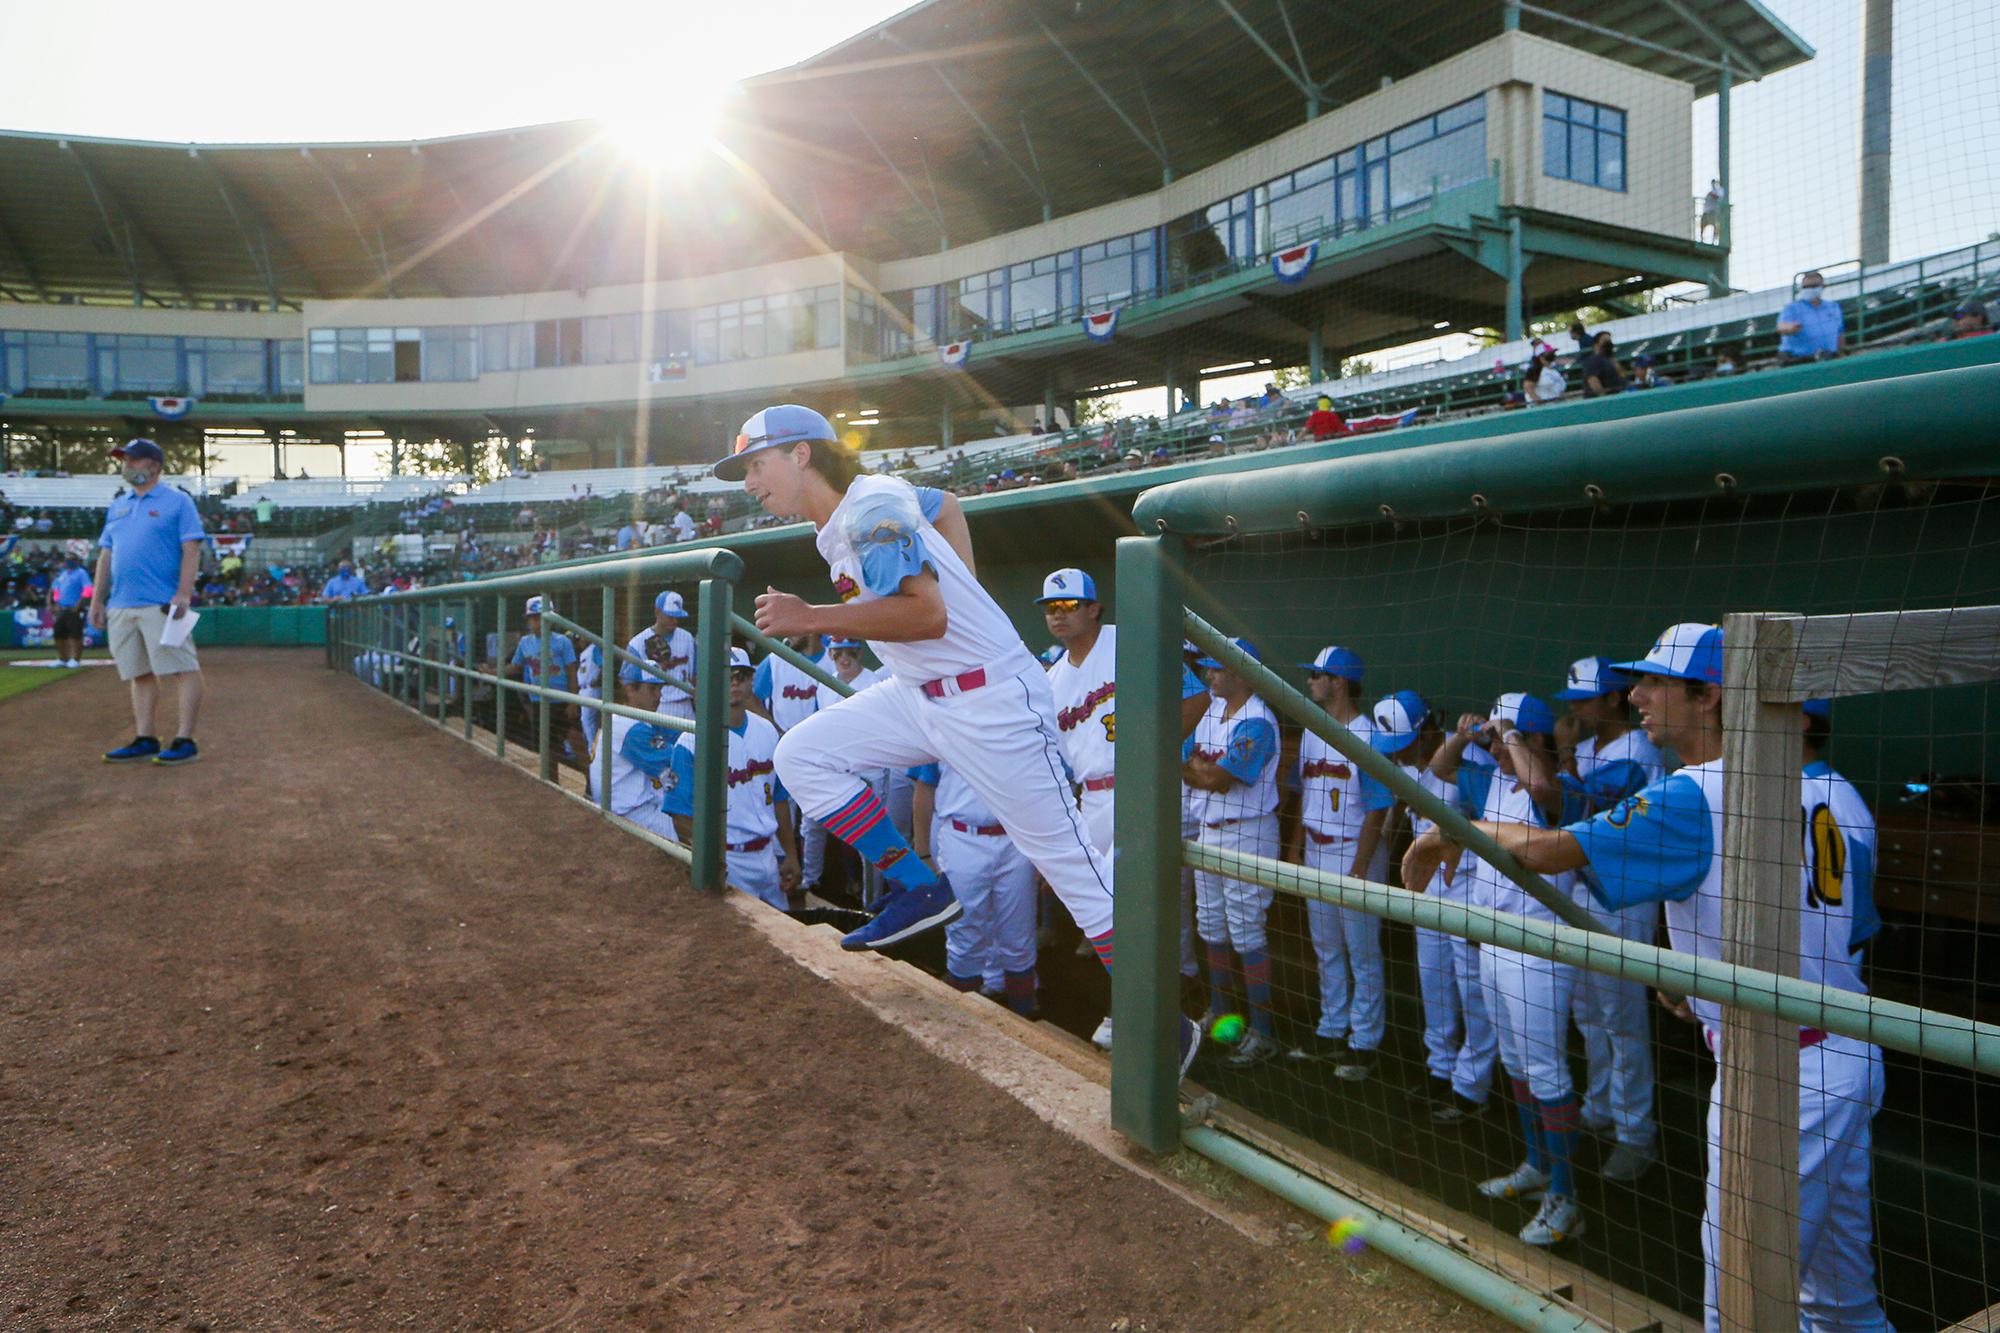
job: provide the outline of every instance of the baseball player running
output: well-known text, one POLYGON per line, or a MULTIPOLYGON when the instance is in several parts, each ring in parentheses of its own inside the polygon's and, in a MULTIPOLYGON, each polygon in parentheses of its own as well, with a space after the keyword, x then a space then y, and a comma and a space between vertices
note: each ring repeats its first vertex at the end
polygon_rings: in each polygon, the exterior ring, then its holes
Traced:
MULTIPOLYGON (((1584 971, 1579 973, 1573 1000, 1575 1021, 1584 1036, 1588 1070, 1580 1118, 1585 1129, 1614 1140, 1616 1145, 1599 1170, 1605 1179, 1629 1183, 1645 1173, 1657 1159, 1652 1056, 1651 1006, 1644 985, 1584 971)), ((1571 822, 1613 807, 1625 797, 1666 775, 1665 763, 1657 748, 1629 721, 1629 683, 1604 657, 1587 657, 1572 663, 1566 684, 1554 697, 1569 704, 1569 713, 1555 724, 1560 780, 1564 790, 1564 819, 1571 822)), ((1578 899, 1620 937, 1653 943, 1659 924, 1659 906, 1647 900, 1609 913, 1586 900, 1587 889, 1578 899)))
MULTIPOLYGON (((1294 1059, 1318 1059, 1334 1064, 1336 1077, 1355 1082, 1372 1074, 1385 1029, 1386 1005, 1380 917, 1311 899, 1305 906, 1319 974, 1320 1014, 1315 1032, 1288 1053, 1294 1059)), ((1388 847, 1383 832, 1393 800, 1388 791, 1320 737, 1307 730, 1301 737, 1296 771, 1301 795, 1299 842, 1285 857, 1311 867, 1380 883, 1387 882, 1388 847)), ((1304 666, 1312 699, 1358 738, 1374 743, 1374 722, 1360 704, 1364 662, 1352 650, 1330 645, 1304 666)))
MULTIPOLYGON (((726 875, 728 883, 780 910, 791 910, 790 896, 797 890, 799 859, 786 792, 776 776, 773 760, 780 736, 771 722, 747 711, 755 670, 745 650, 732 646, 730 660, 730 696, 727 720, 729 734, 726 767, 726 875), (780 845, 786 853, 782 867, 776 854, 780 845)), ((692 842, 694 764, 698 735, 683 732, 673 747, 661 808, 672 818, 681 841, 692 842)))
MULTIPOLYGON (((1714 625, 1684 623, 1669 627, 1641 660, 1616 664, 1637 678, 1631 694, 1650 740, 1677 753, 1687 765, 1592 818, 1552 831, 1490 821, 1481 827, 1533 870, 1546 874, 1588 869, 1590 891, 1610 910, 1644 898, 1663 903, 1672 948, 1710 959, 1721 957, 1724 842, 1722 743, 1722 630, 1714 625)), ((1876 1290, 1870 1246, 1872 1121, 1882 1104, 1885 1074, 1879 1047, 1807 1027, 1799 1031, 1799 1207, 1800 1327, 1805 1330, 1881 1330, 1889 1327, 1876 1290)), ((1811 983, 1859 992, 1865 988, 1851 954, 1852 904, 1847 892, 1832 900, 1801 875, 1798 976, 1811 983)), ((1719 1197, 1719 1079, 1713 1082, 1707 1121, 1707 1204, 1702 1228, 1706 1328, 1718 1329, 1715 1271, 1719 1197)), ((1405 885, 1419 889, 1429 880, 1445 846, 1435 833, 1414 843, 1404 859, 1405 885)), ((1696 998, 1688 1002, 1712 1050, 1720 1041, 1720 1006, 1696 998)))
MULTIPOLYGON (((1420 993, 1424 1014, 1431 1119, 1440 1124, 1458 1123, 1482 1113, 1488 1100, 1498 1042, 1488 1017, 1480 971, 1478 945, 1445 932, 1417 928, 1415 932, 1420 993)), ((1430 768, 1446 737, 1429 704, 1415 691, 1402 691, 1379 701, 1374 710, 1374 748, 1398 761, 1405 773, 1436 796, 1468 813, 1457 782, 1440 779, 1430 768)), ((1429 889, 1434 896, 1463 902, 1472 876, 1447 863, 1429 889)), ((1435 829, 1435 822, 1399 804, 1409 817, 1413 838, 1435 829)), ((1464 761, 1459 774, 1469 778, 1477 766, 1464 761)))
MULTIPOLYGON (((1524 1160, 1511 1173, 1481 1182, 1478 1190, 1489 1197, 1541 1202, 1537 1212, 1519 1234, 1524 1243, 1549 1247, 1582 1232, 1585 1220, 1575 1192, 1572 1163, 1579 1124, 1578 1105, 1567 1062, 1567 1040, 1577 969, 1515 950, 1486 945, 1479 950, 1488 1013, 1498 1035, 1501 1061, 1509 1077, 1526 1149, 1524 1160)), ((1497 769, 1471 768, 1464 783, 1469 800, 1486 821, 1545 829, 1561 804, 1552 751, 1553 712, 1544 701, 1524 693, 1501 695, 1489 717, 1468 713, 1440 750, 1432 771, 1446 780, 1458 780, 1466 748, 1477 739, 1498 759, 1497 769)), ((1539 920, 1555 919, 1548 908, 1479 858, 1470 858, 1473 903, 1539 920)), ((1557 892, 1573 893, 1573 875, 1551 877, 1557 892)))
POLYGON ((981 989, 990 972, 997 972, 1001 997, 1015 1013, 1031 1017, 1037 1012, 1036 888, 1033 868, 977 794, 948 764, 913 768, 913 843, 919 856, 925 856, 948 878, 965 912, 946 927, 946 979, 956 989, 968 992, 981 989))
MULTIPOLYGON (((1056 570, 1046 577, 1038 603, 1051 636, 1056 640, 1056 655, 1047 672, 1056 707, 1060 747, 1072 780, 1077 784, 1079 804, 1094 846, 1107 857, 1112 853, 1114 828, 1116 701, 1115 692, 1116 626, 1102 624, 1102 609, 1094 579, 1084 570, 1074 567, 1056 570)), ((1206 688, 1184 663, 1181 714, 1183 738, 1190 734, 1209 704, 1206 688)), ((1190 879, 1184 896, 1181 969, 1184 979, 1198 976, 1198 964, 1193 945, 1190 879)), ((1112 1040, 1112 1019, 1108 1014, 1092 1035, 1093 1042, 1108 1051, 1112 1040)))
MULTIPOLYGON (((1280 740, 1274 714, 1241 677, 1210 656, 1199 660, 1213 700, 1184 748, 1183 781, 1192 790, 1193 812, 1200 825, 1198 839, 1205 844, 1275 859, 1279 849, 1277 772, 1280 740)), ((1234 1069, 1255 1065, 1276 1053, 1271 1000, 1271 961, 1267 950, 1266 919, 1275 891, 1208 871, 1195 872, 1196 928, 1208 958, 1212 990, 1207 1021, 1222 1016, 1240 963, 1251 1028, 1224 1061, 1234 1069)), ((1248 639, 1235 639, 1236 646, 1257 661, 1262 657, 1248 639)))
MULTIPOLYGON (((612 761, 609 808, 614 813, 670 840, 682 837, 671 817, 662 810, 663 790, 671 761, 677 733, 640 720, 616 714, 611 717, 610 738, 612 761)), ((634 707, 657 712, 658 680, 644 679, 628 683, 623 694, 634 707)), ((597 800, 600 777, 599 765, 591 763, 587 770, 590 796, 597 800)), ((594 747, 598 736, 594 730, 588 734, 594 747)))
MULTIPOLYGON (((915 856, 859 773, 943 761, 963 775, 1082 926, 1108 969, 1113 963, 1110 863, 1091 844, 1064 775, 1046 674, 974 574, 969 530, 955 497, 891 477, 865 474, 822 415, 797 405, 779 405, 751 416, 714 474, 738 482, 774 516, 803 516, 812 522, 839 601, 821 606, 772 588, 756 600, 756 624, 768 635, 815 633, 867 639, 891 678, 817 713, 783 736, 776 751, 780 778, 806 810, 883 872, 892 886, 875 918, 842 941, 849 949, 879 949, 948 923, 962 912, 948 885, 915 856)), ((1193 1061, 1200 1031, 1182 1025, 1183 1070, 1193 1061)))
MULTIPOLYGON (((687 615, 682 594, 670 590, 659 593, 655 600, 655 622, 634 635, 627 645, 627 651, 633 655, 656 664, 668 673, 690 683, 694 681, 696 645, 695 637, 679 624, 687 615)), ((694 718, 693 698, 685 689, 669 683, 662 685, 659 711, 671 716, 694 718)))

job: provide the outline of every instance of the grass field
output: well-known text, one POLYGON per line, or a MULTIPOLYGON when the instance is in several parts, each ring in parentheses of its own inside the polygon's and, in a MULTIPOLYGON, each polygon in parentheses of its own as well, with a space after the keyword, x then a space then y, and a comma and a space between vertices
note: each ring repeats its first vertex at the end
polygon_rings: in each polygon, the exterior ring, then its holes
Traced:
MULTIPOLYGON (((0 702, 74 674, 64 669, 40 669, 11 667, 3 664, 19 660, 45 660, 51 656, 50 650, 45 648, 0 649, 0 702)), ((85 660, 105 657, 103 650, 85 652, 85 660)))

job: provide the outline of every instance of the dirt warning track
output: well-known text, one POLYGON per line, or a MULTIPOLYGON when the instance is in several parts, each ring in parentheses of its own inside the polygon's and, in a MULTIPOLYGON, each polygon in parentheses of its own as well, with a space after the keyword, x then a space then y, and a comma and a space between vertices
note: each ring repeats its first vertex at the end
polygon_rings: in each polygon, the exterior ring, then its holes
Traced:
POLYGON ((725 904, 692 896, 679 867, 581 809, 376 699, 305 651, 206 653, 211 702, 200 764, 180 771, 102 766, 96 752, 128 736, 124 691, 108 671, 87 673, 0 707, 0 1324, 8 1328, 421 1329, 1462 1327, 1485 1320, 1397 1268, 1330 1257, 1316 1237, 1263 1245, 1061 1135, 972 1074, 941 1061, 778 953, 725 904))

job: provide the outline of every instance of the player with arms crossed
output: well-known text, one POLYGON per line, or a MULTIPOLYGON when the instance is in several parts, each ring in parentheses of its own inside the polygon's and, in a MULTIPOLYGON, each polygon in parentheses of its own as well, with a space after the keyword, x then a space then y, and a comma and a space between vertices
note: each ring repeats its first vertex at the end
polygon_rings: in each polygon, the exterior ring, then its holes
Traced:
MULTIPOLYGON (((1545 875, 1587 869, 1590 890, 1608 910, 1641 901, 1662 902, 1672 948, 1710 960, 1721 957, 1724 806, 1722 703, 1723 633, 1718 626, 1686 622, 1668 628, 1642 660, 1615 664, 1615 668, 1637 678, 1631 697, 1650 740, 1679 754, 1687 766, 1588 819, 1555 829, 1489 821, 1477 824, 1531 870, 1545 875)), ((1871 1248, 1871 1124, 1884 1096, 1884 1066, 1878 1046, 1852 1038, 1804 1027, 1798 1032, 1800 1329, 1881 1330, 1889 1327, 1876 1292, 1871 1248)), ((1859 992, 1865 988, 1851 954, 1852 892, 1829 898, 1801 873, 1797 976, 1808 983, 1859 992)), ((1706 1206, 1702 1227, 1706 1328, 1718 1329, 1716 1258, 1719 1225, 1720 1085, 1712 1085, 1707 1120, 1706 1206)), ((1449 846, 1434 832, 1414 841, 1403 862, 1405 886, 1421 892, 1449 846)), ((1720 1044, 1721 1007, 1710 1000, 1689 1001, 1711 1051, 1720 1044)))
MULTIPOLYGON (((756 599, 756 623, 765 634, 866 638, 890 679, 814 713, 782 737, 775 752, 779 778, 803 809, 881 870, 892 886, 875 918, 842 940, 848 949, 880 949, 951 921, 962 911, 947 883, 917 859, 859 773, 943 761, 963 776, 1078 921, 1108 969, 1112 964, 1112 899, 1109 861, 1093 847, 1069 787, 1057 740, 1056 710, 1043 669, 974 574, 969 530, 955 497, 892 477, 864 474, 822 415, 802 406, 781 404, 752 415, 714 474, 737 481, 772 514, 810 519, 840 601, 821 606, 773 589, 756 599)), ((1199 1030, 1184 1020, 1180 1043, 1185 1071, 1199 1042, 1199 1030)))

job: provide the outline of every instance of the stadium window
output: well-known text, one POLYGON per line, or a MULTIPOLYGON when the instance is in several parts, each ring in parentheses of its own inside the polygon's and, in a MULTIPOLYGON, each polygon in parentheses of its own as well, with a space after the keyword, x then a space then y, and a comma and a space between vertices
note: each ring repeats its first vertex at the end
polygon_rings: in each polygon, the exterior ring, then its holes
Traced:
POLYGON ((838 283, 812 288, 815 310, 815 347, 822 350, 841 346, 841 319, 842 289, 838 283))
MULTIPOLYGON (((98 355, 98 378, 101 389, 114 392, 163 394, 177 392, 187 383, 181 369, 179 340, 173 337, 149 335, 99 335, 96 340, 98 355)), ((198 355, 198 345, 208 341, 231 341, 190 339, 190 351, 198 355)))
POLYGON ((706 307, 694 311, 692 319, 692 350, 697 364, 714 364, 718 359, 717 313, 715 307, 706 307))
POLYGON ((657 312, 654 353, 656 357, 680 357, 689 355, 692 351, 692 342, 690 312, 682 309, 657 312))
POLYGON ((1258 226, 1263 252, 1279 250, 1313 238, 1329 230, 1334 220, 1333 159, 1329 158, 1271 182, 1256 191, 1258 226))
POLYGON ((639 340, 640 316, 636 313, 615 315, 608 317, 611 344, 610 351, 611 362, 615 364, 637 363, 639 356, 639 340))
POLYGON ((421 331, 415 328, 400 328, 395 330, 393 353, 393 381, 398 383, 421 382, 423 378, 423 364, 421 331))
POLYGON ((716 306, 716 360, 726 363, 743 359, 742 320, 742 302, 726 302, 716 306))
POLYGON ((482 373, 497 373, 510 369, 509 348, 512 325, 485 325, 480 331, 481 350, 480 363, 482 373))
POLYGON ((187 340, 188 362, 187 384, 192 394, 262 395, 266 392, 267 351, 263 340, 250 339, 200 338, 187 340))
POLYGON ((1047 256, 1012 266, 1008 272, 1009 280, 1008 306, 1010 314, 1008 328, 1015 330, 1024 330, 1048 326, 1055 323, 1066 305, 1065 288, 1075 286, 1075 261, 1073 252, 1057 256, 1047 256))
POLYGON ((773 350, 767 342, 766 323, 766 300, 762 296, 742 300, 740 316, 745 359, 754 359, 768 354, 773 350))
POLYGON ((522 370, 534 367, 535 326, 528 322, 517 322, 506 326, 509 330, 507 359, 503 364, 511 370, 522 370))
POLYGON ((934 285, 913 289, 911 306, 912 348, 921 348, 933 344, 939 336, 938 312, 939 308, 938 290, 934 285))
POLYGON ((477 378, 477 330, 464 326, 433 326, 422 330, 422 378, 427 382, 467 381, 477 378))
POLYGON ((305 344, 303 340, 289 339, 278 341, 276 345, 277 390, 281 393, 293 393, 303 390, 305 367, 305 344))
POLYGON ((1544 90, 1544 175, 1619 192, 1625 191, 1626 116, 1623 110, 1544 90))
POLYGON ((884 351, 883 322, 879 303, 873 293, 857 287, 847 287, 847 315, 846 346, 851 358, 873 360, 879 358, 884 351))
POLYGON ((767 354, 780 355, 803 349, 810 345, 810 312, 798 298, 797 292, 767 297, 764 316, 767 354))
POLYGON ((560 365, 559 354, 560 333, 558 328, 560 320, 541 320, 534 323, 534 358, 532 363, 535 368, 550 368, 560 365))
POLYGON ((25 385, 26 363, 24 333, 17 331, 0 331, 0 356, 5 360, 0 362, 0 390, 9 393, 19 392, 25 385))
POLYGON ((1488 175, 1484 126, 1484 99, 1482 95, 1395 130, 1389 137, 1389 210, 1392 215, 1417 204, 1427 203, 1434 195, 1488 175))
POLYGON ((366 351, 364 376, 360 382, 371 383, 392 383, 397 381, 397 331, 389 328, 372 328, 364 331, 366 351))
POLYGON ((1127 304, 1136 297, 1150 293, 1153 287, 1152 232, 1139 232, 1084 247, 1079 251, 1077 305, 1082 313, 1097 313, 1127 304))
POLYGON ((90 351, 86 334, 29 331, 25 338, 25 364, 23 380, 28 389, 59 389, 88 388, 90 384, 90 351))
POLYGON ((971 275, 947 285, 950 318, 947 332, 952 339, 983 334, 1005 325, 1006 269, 971 275))

